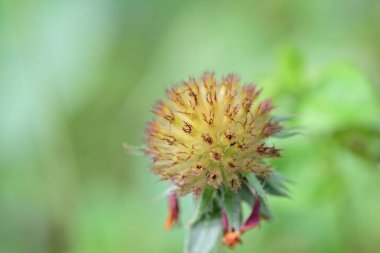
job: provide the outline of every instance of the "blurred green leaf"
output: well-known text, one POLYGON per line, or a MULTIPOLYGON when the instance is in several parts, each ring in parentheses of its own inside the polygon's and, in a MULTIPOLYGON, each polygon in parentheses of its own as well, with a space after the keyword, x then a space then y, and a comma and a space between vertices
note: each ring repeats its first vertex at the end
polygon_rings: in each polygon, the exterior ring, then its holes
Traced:
POLYGON ((246 177, 249 183, 250 184, 246 186, 250 187, 251 186, 256 194, 261 198, 264 200, 268 199, 267 198, 265 188, 264 190, 263 186, 256 176, 252 173, 246 176, 246 177))
POLYGON ((313 92, 303 100, 304 104, 300 106, 302 116, 301 124, 304 126, 312 133, 325 133, 332 130, 343 129, 349 126, 358 126, 372 124, 378 121, 380 113, 379 95, 363 72, 357 68, 343 63, 338 63, 330 66, 320 75, 313 88, 313 92))
POLYGON ((246 184, 242 184, 242 185, 238 192, 239 192, 240 196, 241 199, 246 202, 249 206, 253 206, 254 201, 254 197, 252 192, 251 191, 247 186, 246 184))
POLYGON ((217 241, 221 233, 222 228, 221 225, 221 220, 220 216, 215 216, 210 218, 201 220, 192 225, 189 230, 185 244, 185 248, 184 253, 207 253, 211 252, 217 241))
POLYGON ((203 191, 201 196, 197 201, 196 207, 194 212, 193 217, 190 221, 190 224, 196 222, 206 215, 211 212, 212 204, 213 206, 213 199, 215 191, 212 187, 206 187, 203 191))
POLYGON ((281 122, 286 121, 288 121, 296 118, 298 116, 294 115, 276 115, 278 116, 274 116, 271 118, 275 121, 281 122))
POLYGON ((179 188, 175 185, 170 185, 169 187, 155 198, 156 201, 161 200, 168 197, 172 192, 174 192, 179 188))
POLYGON ((240 229, 242 217, 241 204, 240 194, 233 192, 226 188, 224 192, 223 199, 223 203, 224 209, 227 215, 230 228, 234 228, 235 230, 236 231, 240 229))
POLYGON ((260 209, 261 217, 262 215, 265 219, 269 220, 273 218, 273 215, 270 210, 268 206, 268 203, 265 201, 262 200, 262 198, 260 203, 261 203, 260 209))
POLYGON ((139 156, 143 156, 146 149, 146 147, 145 145, 135 146, 130 145, 126 143, 124 143, 123 146, 127 154, 132 155, 139 156))
MULTIPOLYGON (((249 189, 244 183, 240 189, 239 188, 239 193, 242 200, 244 201, 252 208, 254 204, 254 196, 250 189, 249 189)), ((261 206, 260 209, 261 215, 265 217, 267 219, 271 219, 273 216, 268 207, 268 206, 267 202, 260 198, 261 202, 261 206)))
POLYGON ((362 126, 364 127, 356 126, 351 126, 344 129, 337 130, 333 134, 333 138, 337 140, 340 144, 354 153, 355 155, 376 166, 376 164, 380 163, 380 130, 373 126, 362 126))
POLYGON ((289 180, 284 176, 278 172, 277 171, 273 171, 269 177, 261 180, 263 187, 266 191, 268 193, 272 195, 282 196, 285 197, 289 197, 288 190, 288 189, 285 184, 285 182, 289 182, 289 180))
POLYGON ((301 131, 300 130, 292 129, 284 129, 279 132, 273 135, 274 138, 286 138, 301 134, 301 131))

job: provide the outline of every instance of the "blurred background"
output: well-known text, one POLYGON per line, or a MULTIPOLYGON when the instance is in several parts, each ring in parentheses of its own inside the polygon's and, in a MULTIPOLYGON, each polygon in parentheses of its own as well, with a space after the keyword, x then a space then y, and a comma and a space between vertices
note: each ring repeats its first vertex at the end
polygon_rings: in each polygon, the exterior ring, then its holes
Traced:
MULTIPOLYGON (((297 118, 289 123, 289 127, 301 127, 304 134, 288 139, 275 141, 284 149, 283 158, 274 162, 278 170, 293 180, 291 199, 270 198, 270 203, 275 216, 274 220, 243 236, 243 242, 234 252, 380 252, 380 244, 380 0, 330 0, 288 1, 282 0, 232 1, 220 0, 216 1, 72 0, 61 1, 45 0, 24 1, 0 0, 0 253, 57 253, 182 252, 186 220, 191 210, 191 197, 182 201, 182 227, 167 232, 163 227, 167 209, 167 200, 158 198, 168 185, 149 172, 149 158, 128 156, 122 146, 124 142, 134 145, 142 145, 145 125, 152 117, 150 110, 156 100, 164 97, 164 90, 189 75, 199 76, 206 70, 215 71, 218 76, 231 72, 236 73, 246 82, 257 82, 264 90, 264 95, 272 97, 276 105, 278 114, 296 114, 297 118)), ((218 252, 231 252, 221 248, 218 252)))

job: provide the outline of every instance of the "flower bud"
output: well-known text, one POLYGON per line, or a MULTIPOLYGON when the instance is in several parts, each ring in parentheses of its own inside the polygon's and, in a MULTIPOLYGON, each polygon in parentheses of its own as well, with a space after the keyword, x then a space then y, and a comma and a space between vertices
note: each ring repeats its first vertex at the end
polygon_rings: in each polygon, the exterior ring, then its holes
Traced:
POLYGON ((147 131, 148 136, 146 140, 147 148, 146 153, 152 157, 153 162, 151 168, 153 172, 159 175, 162 180, 167 180, 176 185, 181 195, 189 193, 199 193, 208 185, 218 189, 223 184, 235 192, 240 188, 245 174, 269 171, 263 159, 280 157, 280 150, 266 144, 267 138, 277 133, 282 129, 279 123, 273 120, 269 115, 274 107, 271 100, 258 101, 258 97, 261 91, 253 84, 243 85, 235 75, 230 74, 218 80, 213 73, 206 72, 200 79, 191 78, 166 91, 168 101, 160 101, 152 108, 156 118, 148 124, 147 131))

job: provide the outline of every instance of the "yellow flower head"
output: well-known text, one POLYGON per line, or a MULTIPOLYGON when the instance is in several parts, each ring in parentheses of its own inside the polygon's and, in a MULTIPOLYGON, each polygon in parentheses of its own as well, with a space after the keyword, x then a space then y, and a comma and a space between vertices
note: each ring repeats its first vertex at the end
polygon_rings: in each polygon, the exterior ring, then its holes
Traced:
POLYGON ((159 101, 152 110, 157 117, 147 126, 148 136, 146 140, 147 148, 147 154, 153 158, 152 171, 159 175, 162 180, 168 180, 178 186, 179 191, 182 195, 192 192, 198 194, 208 185, 217 189, 223 184, 234 191, 238 190, 245 175, 253 173, 263 178, 270 176, 271 168, 264 162, 264 158, 277 157, 281 156, 278 149, 265 143, 266 139, 282 130, 278 122, 272 119, 269 114, 273 107, 271 100, 258 101, 260 90, 253 84, 242 85, 240 81, 236 76, 231 74, 217 80, 214 74, 206 72, 200 79, 191 78, 170 89, 166 93, 169 99, 167 102, 159 101))

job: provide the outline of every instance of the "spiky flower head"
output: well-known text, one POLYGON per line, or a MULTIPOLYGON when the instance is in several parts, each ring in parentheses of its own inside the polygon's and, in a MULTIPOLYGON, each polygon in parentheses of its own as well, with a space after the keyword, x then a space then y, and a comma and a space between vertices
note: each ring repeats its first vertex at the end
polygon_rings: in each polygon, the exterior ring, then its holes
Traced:
POLYGON ((280 124, 269 115, 274 107, 269 99, 259 100, 260 90, 253 84, 242 84, 238 77, 232 74, 217 79, 214 74, 206 72, 198 79, 190 78, 166 91, 168 101, 159 101, 154 107, 153 112, 157 117, 147 125, 148 135, 146 140, 147 148, 146 153, 153 157, 152 171, 159 175, 162 180, 167 180, 178 186, 178 192, 182 195, 192 192, 198 194, 209 185, 216 189, 224 185, 235 192, 240 188, 246 175, 252 173, 261 178, 268 178, 272 171, 265 159, 280 156, 280 150, 267 143, 268 138, 282 130, 280 124))

